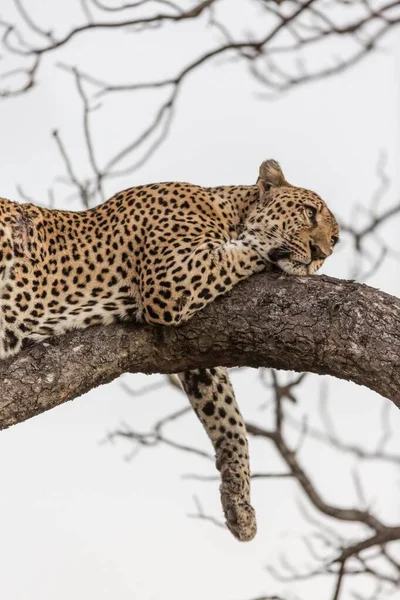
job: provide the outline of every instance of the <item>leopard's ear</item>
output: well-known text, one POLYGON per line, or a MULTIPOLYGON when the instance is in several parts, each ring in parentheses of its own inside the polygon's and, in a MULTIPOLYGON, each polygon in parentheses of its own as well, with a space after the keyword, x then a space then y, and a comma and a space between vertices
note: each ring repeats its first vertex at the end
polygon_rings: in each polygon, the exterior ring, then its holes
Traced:
POLYGON ((260 167, 259 172, 259 177, 257 181, 257 184, 260 190, 260 193, 268 192, 271 188, 277 188, 282 186, 289 185, 284 176, 279 164, 276 160, 270 159, 263 162, 260 167))

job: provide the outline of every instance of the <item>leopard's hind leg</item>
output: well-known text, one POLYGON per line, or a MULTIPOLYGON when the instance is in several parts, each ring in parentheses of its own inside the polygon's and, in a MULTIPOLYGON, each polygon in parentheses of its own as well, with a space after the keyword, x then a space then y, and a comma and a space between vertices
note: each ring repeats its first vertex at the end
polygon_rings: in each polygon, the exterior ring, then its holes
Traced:
POLYGON ((228 528, 236 538, 242 541, 248 541, 254 538, 257 529, 255 512, 250 503, 250 474, 248 450, 245 426, 235 398, 234 392, 226 369, 221 367, 207 369, 198 369, 181 373, 178 376, 194 410, 202 423, 215 449, 217 469, 221 472, 221 484, 220 488, 222 504, 228 528))

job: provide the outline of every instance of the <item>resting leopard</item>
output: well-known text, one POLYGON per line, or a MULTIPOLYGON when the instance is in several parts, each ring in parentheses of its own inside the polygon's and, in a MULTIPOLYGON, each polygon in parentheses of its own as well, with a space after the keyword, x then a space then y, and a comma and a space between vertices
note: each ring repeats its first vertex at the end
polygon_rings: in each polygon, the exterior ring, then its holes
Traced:
MULTIPOLYGON (((310 275, 316 272, 338 241, 338 226, 334 217, 317 193, 289 185, 276 161, 268 160, 261 165, 257 185, 206 188, 184 183, 162 183, 140 186, 122 191, 100 206, 81 212, 43 209, 31 204, 21 205, 5 199, 0 199, 0 357, 5 358, 18 352, 25 340, 41 340, 74 328, 83 328, 129 318, 157 325, 177 326, 242 280, 262 271, 271 263, 287 274, 310 275)), ((215 449, 217 467, 221 473, 221 498, 228 527, 239 540, 251 540, 256 532, 255 514, 250 502, 250 472, 245 428, 226 369, 217 367, 181 373, 178 376, 215 449)))

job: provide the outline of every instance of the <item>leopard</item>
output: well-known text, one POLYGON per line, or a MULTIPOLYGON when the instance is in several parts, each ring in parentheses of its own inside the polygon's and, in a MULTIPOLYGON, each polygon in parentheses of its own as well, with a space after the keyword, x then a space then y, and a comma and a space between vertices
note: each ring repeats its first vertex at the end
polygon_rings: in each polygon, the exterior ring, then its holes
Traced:
MULTIPOLYGON (((317 193, 288 183, 278 162, 270 158, 261 164, 256 184, 206 187, 183 182, 168 182, 139 185, 117 193, 104 203, 80 212, 47 208, 30 203, 21 204, 4 198, 0 198, 0 360, 17 354, 22 348, 68 331, 130 320, 156 327, 179 327, 217 298, 227 293, 237 284, 258 273, 271 268, 280 271, 283 276, 308 276, 316 273, 339 241, 339 227, 334 215, 317 193)), ((212 443, 220 478, 220 494, 227 527, 239 541, 250 541, 257 532, 256 514, 251 504, 249 455, 245 424, 226 368, 216 366, 212 368, 200 368, 176 374, 189 401, 212 443)))

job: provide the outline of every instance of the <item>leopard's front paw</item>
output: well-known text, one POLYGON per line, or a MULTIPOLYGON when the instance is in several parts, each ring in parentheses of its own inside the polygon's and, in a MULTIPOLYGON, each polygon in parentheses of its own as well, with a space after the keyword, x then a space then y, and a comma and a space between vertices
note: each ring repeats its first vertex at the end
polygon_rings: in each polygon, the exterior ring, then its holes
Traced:
POLYGON ((222 482, 220 488, 221 500, 226 520, 227 527, 236 538, 240 541, 250 541, 255 537, 257 530, 256 516, 255 511, 249 503, 249 493, 247 481, 242 479, 236 470, 226 466, 222 470, 222 482))
POLYGON ((231 496, 223 494, 221 490, 221 498, 226 520, 226 525, 233 535, 240 541, 250 541, 255 537, 257 530, 256 516, 255 511, 251 505, 241 500, 241 498, 237 496, 231 496))

